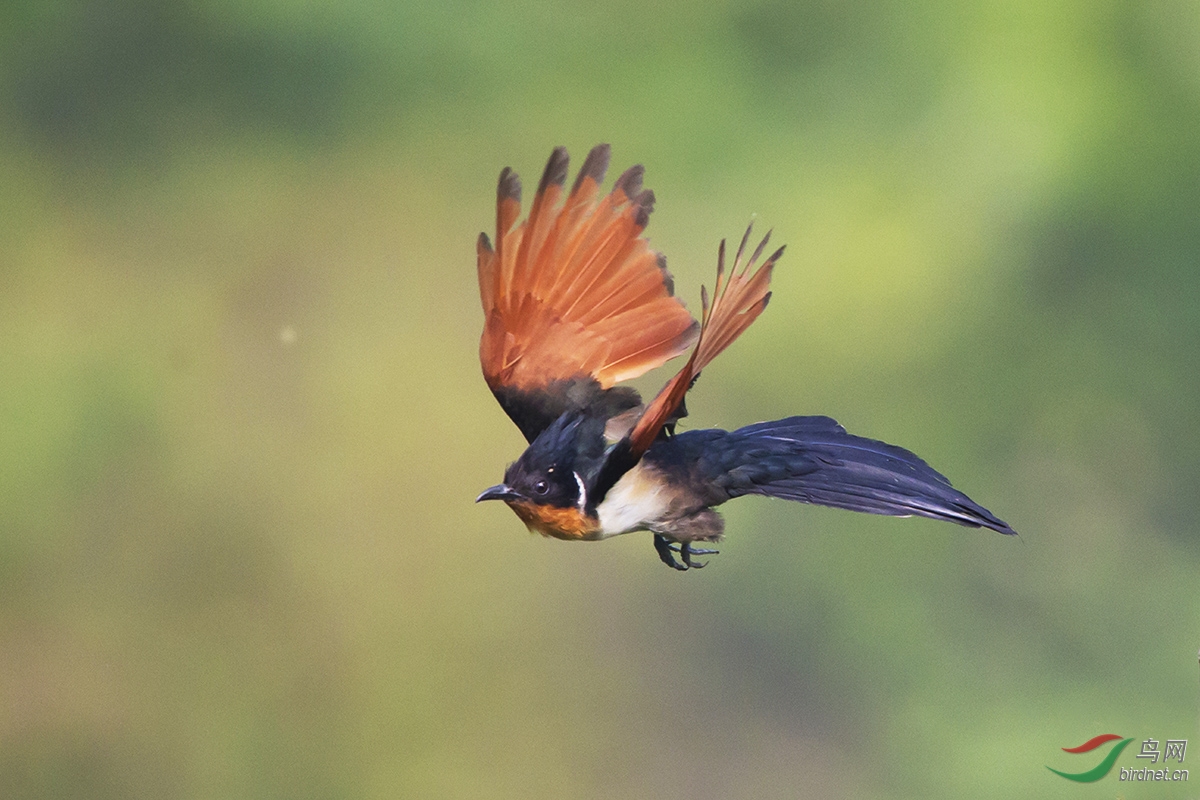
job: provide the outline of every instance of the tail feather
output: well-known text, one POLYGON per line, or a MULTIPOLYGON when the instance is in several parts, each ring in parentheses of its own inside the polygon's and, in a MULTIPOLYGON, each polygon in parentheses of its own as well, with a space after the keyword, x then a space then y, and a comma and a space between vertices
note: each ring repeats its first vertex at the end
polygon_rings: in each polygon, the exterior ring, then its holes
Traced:
MULTIPOLYGON (((916 455, 900 447, 849 434, 829 417, 792 417, 786 419, 752 425, 728 433, 703 448, 704 470, 730 498, 751 493, 869 513, 897 516, 917 515, 967 526, 987 528, 1008 535, 1016 532, 1006 523, 950 485, 948 480, 916 455)), ((676 440, 697 434, 711 434, 716 432, 698 431, 679 435, 676 440)))

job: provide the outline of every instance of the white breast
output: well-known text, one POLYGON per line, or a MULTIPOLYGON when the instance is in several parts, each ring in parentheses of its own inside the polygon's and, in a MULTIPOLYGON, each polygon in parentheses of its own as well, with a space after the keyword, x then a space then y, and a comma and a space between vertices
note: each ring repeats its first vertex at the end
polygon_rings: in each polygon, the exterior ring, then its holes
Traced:
POLYGON ((644 530, 667 515, 672 500, 662 482, 651 469, 642 462, 623 475, 608 492, 597 508, 601 528, 600 537, 607 537, 638 530, 644 530))

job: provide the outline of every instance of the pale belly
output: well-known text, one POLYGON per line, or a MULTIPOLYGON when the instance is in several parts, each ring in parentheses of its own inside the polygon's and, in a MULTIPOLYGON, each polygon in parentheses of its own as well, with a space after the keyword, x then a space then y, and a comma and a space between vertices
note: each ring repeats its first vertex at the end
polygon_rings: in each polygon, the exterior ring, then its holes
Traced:
POLYGON ((600 525, 600 529, 596 538, 605 538, 638 530, 652 530, 656 523, 668 517, 673 501, 672 493, 643 461, 622 476, 618 482, 609 490, 597 508, 600 525))

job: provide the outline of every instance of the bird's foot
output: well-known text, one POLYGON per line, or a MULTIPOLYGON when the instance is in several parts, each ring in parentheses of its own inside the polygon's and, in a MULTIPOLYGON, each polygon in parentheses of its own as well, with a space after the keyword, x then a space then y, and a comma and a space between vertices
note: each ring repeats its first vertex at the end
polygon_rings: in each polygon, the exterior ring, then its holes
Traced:
POLYGON ((677 570, 684 571, 693 568, 699 569, 707 565, 707 562, 698 562, 693 560, 696 555, 713 555, 718 554, 719 550, 695 548, 691 542, 681 542, 675 543, 660 534, 654 534, 654 546, 661 560, 669 566, 677 570), (681 555, 682 563, 674 557, 675 552, 681 555))

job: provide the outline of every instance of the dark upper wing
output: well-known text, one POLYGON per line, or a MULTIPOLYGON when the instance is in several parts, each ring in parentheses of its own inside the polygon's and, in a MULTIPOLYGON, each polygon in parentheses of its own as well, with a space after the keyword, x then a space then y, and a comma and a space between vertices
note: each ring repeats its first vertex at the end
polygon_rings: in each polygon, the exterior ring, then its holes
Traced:
POLYGON ((952 486, 948 479, 910 451, 894 445, 850 434, 832 418, 816 416, 798 416, 750 425, 734 431, 698 430, 684 432, 653 448, 646 457, 695 488, 704 503, 714 505, 746 494, 761 495, 869 513, 896 516, 922 516, 972 527, 983 527, 1011 536, 1015 531, 992 513, 952 486))
POLYGON ((717 475, 712 482, 733 497, 751 493, 864 512, 896 516, 916 515, 953 522, 964 526, 988 528, 1008 536, 1016 532, 991 512, 951 486, 948 479, 910 451, 894 445, 849 434, 841 425, 826 417, 794 417, 747 426, 725 435, 723 446, 709 450, 718 454, 707 467, 717 475))
POLYGON ((498 185, 496 247, 481 233, 478 243, 478 273, 485 325, 480 345, 480 358, 485 379, 502 406, 530 441, 566 409, 608 401, 617 410, 637 404, 636 394, 605 392, 615 383, 638 376, 687 351, 697 337, 697 324, 674 293, 663 257, 649 248, 641 233, 653 208, 654 194, 641 188, 642 168, 638 165, 623 173, 607 196, 598 194, 610 157, 608 144, 591 150, 568 196, 560 206, 569 161, 565 148, 556 148, 549 159, 527 220, 515 225, 521 210, 519 177, 508 168, 502 171, 498 185))

